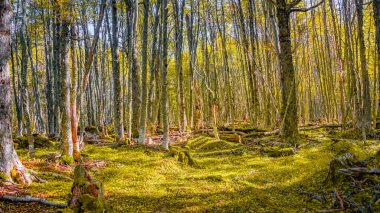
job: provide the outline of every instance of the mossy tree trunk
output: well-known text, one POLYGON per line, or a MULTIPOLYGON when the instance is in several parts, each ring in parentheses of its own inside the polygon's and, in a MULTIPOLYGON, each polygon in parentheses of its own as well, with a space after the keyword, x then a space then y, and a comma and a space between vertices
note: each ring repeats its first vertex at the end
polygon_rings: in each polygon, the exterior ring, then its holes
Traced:
POLYGON ((162 90, 161 105, 162 113, 163 127, 164 133, 162 145, 165 149, 169 149, 169 120, 168 115, 169 117, 169 111, 167 101, 167 88, 168 62, 167 63, 168 48, 168 4, 167 0, 162 0, 162 23, 163 21, 162 28, 163 38, 162 47, 163 49, 161 66, 162 66, 161 70, 162 74, 162 90))
POLYGON ((280 53, 279 51, 280 73, 280 78, 282 98, 282 105, 281 110, 282 122, 281 126, 283 140, 290 144, 296 145, 298 140, 298 110, 296 88, 297 90, 295 70, 293 62, 292 49, 291 35, 290 14, 293 12, 306 12, 321 4, 323 1, 309 8, 298 8, 296 7, 302 0, 296 0, 289 3, 285 0, 278 0, 276 3, 276 8, 279 31, 280 53))
POLYGON ((75 26, 73 24, 70 26, 71 32, 71 39, 70 41, 71 55, 72 64, 71 69, 71 74, 70 72, 72 83, 71 81, 70 93, 71 91, 70 100, 70 113, 71 121, 70 119, 72 136, 73 148, 74 157, 77 161, 78 160, 80 156, 80 151, 77 134, 78 121, 77 118, 77 88, 78 84, 77 77, 77 59, 75 42, 76 36, 75 26))
POLYGON ((363 0, 355 0, 356 10, 357 14, 358 32, 359 47, 361 71, 362 75, 363 93, 363 103, 361 104, 363 108, 362 111, 363 114, 362 117, 363 126, 367 132, 371 129, 371 105, 370 88, 370 84, 367 64, 366 55, 366 49, 364 37, 363 22, 363 0))
POLYGON ((140 123, 140 127, 138 143, 143 145, 145 141, 146 131, 147 107, 147 89, 147 63, 148 63, 147 59, 148 33, 149 9, 149 0, 144 0, 144 22, 142 40, 142 46, 143 44, 142 51, 142 94, 141 98, 142 102, 141 104, 140 123))
POLYGON ((101 183, 94 181, 90 175, 85 169, 82 165, 76 165, 74 172, 74 182, 72 187, 71 192, 70 198, 68 202, 68 207, 72 209, 76 212, 108 212, 108 208, 105 201, 103 188, 101 183))
POLYGON ((118 37, 118 24, 116 0, 112 0, 112 59, 113 75, 114 87, 114 116, 115 120, 114 121, 115 131, 117 134, 117 141, 120 142, 124 137, 123 112, 123 108, 121 88, 121 77, 120 72, 119 53, 118 44, 119 46, 118 37))
POLYGON ((60 5, 60 9, 59 16, 61 23, 61 58, 60 69, 61 101, 61 110, 62 115, 61 126, 61 134, 63 149, 63 154, 69 157, 73 157, 73 145, 71 125, 70 100, 70 94, 71 82, 69 62, 70 33, 69 29, 70 23, 70 14, 66 11, 70 11, 70 0, 64 0, 60 5))
POLYGON ((131 68, 132 76, 132 112, 132 137, 136 137, 138 134, 139 128, 139 124, 140 112, 141 102, 140 97, 141 99, 140 77, 140 64, 138 56, 137 47, 137 38, 138 28, 137 30, 138 22, 138 17, 139 13, 138 4, 138 0, 131 0, 133 1, 132 6, 133 11, 132 38, 131 44, 132 56, 132 70, 131 68))
POLYGON ((0 46, 2 47, 0 50, 0 173, 3 179, 16 180, 21 183, 31 183, 32 179, 27 169, 22 164, 14 148, 12 137, 12 105, 10 81, 10 72, 8 60, 9 60, 11 40, 11 23, 13 14, 10 2, 7 0, 0 0, 0 9, 1 13, 0 18, 0 46))
POLYGON ((292 144, 296 144, 298 139, 298 125, 297 106, 296 87, 295 72, 293 62, 291 37, 290 24, 290 11, 286 8, 289 8, 285 0, 278 0, 277 3, 277 15, 279 30, 280 52, 280 67, 282 102, 281 114, 282 116, 282 135, 285 142, 292 144))

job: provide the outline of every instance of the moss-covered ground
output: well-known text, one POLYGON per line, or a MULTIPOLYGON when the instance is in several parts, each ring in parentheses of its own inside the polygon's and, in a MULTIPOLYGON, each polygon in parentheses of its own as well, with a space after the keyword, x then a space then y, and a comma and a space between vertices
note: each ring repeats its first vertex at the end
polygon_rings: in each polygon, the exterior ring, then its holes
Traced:
MULTIPOLYGON (((84 153, 86 167, 96 180, 101 181, 104 185, 106 198, 115 212, 314 212, 324 209, 331 209, 333 204, 329 202, 321 202, 311 196, 316 192, 321 191, 341 190, 339 185, 326 186, 325 181, 328 173, 329 163, 335 156, 347 151, 353 151, 358 158, 365 158, 373 154, 378 148, 378 141, 367 141, 363 150, 361 141, 344 140, 340 141, 333 140, 322 130, 313 130, 305 132, 301 132, 303 140, 301 147, 289 155, 273 157, 267 153, 263 152, 262 146, 252 143, 247 144, 236 142, 221 141, 210 137, 202 136, 194 136, 185 144, 177 144, 177 146, 185 146, 196 164, 192 165, 178 161, 178 157, 170 155, 165 151, 156 146, 145 147, 136 145, 129 145, 116 148, 96 145, 86 145, 84 153)), ((35 182, 26 188, 28 193, 34 196, 43 197, 56 202, 66 202, 73 182, 63 176, 72 177, 73 167, 47 161, 47 154, 58 152, 55 148, 36 149, 36 159, 27 159, 27 150, 18 150, 26 166, 40 172, 40 176, 46 183, 35 182)))

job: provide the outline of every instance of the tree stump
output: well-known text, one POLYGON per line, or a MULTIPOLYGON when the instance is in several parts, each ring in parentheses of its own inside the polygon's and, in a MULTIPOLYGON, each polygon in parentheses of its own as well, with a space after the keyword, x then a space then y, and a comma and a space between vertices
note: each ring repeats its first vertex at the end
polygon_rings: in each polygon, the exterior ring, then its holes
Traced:
POLYGON ((101 183, 94 181, 90 175, 85 169, 82 165, 76 165, 74 172, 74 182, 72 187, 71 192, 70 198, 68 203, 68 207, 74 210, 74 212, 110 212, 109 208, 107 207, 103 192, 103 187, 101 183))

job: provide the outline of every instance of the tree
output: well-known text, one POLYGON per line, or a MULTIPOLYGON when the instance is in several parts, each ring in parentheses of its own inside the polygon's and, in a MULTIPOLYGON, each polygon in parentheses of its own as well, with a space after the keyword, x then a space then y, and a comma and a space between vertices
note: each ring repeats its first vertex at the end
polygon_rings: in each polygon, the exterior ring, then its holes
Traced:
POLYGON ((360 62, 363 81, 363 99, 362 108, 363 114, 362 118, 363 124, 362 124, 365 130, 368 131, 371 129, 371 104, 370 89, 370 85, 367 65, 366 54, 366 49, 364 37, 363 24, 363 0, 355 0, 356 9, 357 15, 358 29, 359 48, 360 56, 360 62))
MULTIPOLYGON (((374 14, 376 33, 376 40, 375 40, 377 48, 377 62, 378 78, 379 84, 380 82, 380 0, 374 0, 373 2, 374 14)), ((378 101, 378 108, 380 108, 380 101, 378 101)), ((380 95, 380 86, 379 88, 378 95, 380 95)), ((378 114, 380 111, 379 109, 378 114)))
POLYGON ((11 96, 9 60, 11 40, 11 22, 13 13, 10 2, 7 0, 0 0, 0 11, 2 11, 0 18, 0 31, 2 32, 0 38, 0 46, 2 47, 0 51, 0 148, 0 174, 2 179, 11 180, 17 179, 24 183, 32 183, 32 177, 26 168, 21 163, 15 150, 12 138, 12 101, 11 96), (10 171, 16 171, 11 173, 17 176, 12 176, 10 171))
POLYGON ((131 69, 132 85, 132 137, 137 137, 139 128, 140 108, 141 102, 140 97, 141 99, 140 76, 140 64, 138 56, 137 46, 138 30, 137 28, 138 24, 139 9, 138 8, 138 0, 130 0, 134 2, 132 2, 132 14, 133 19, 131 28, 132 28, 131 34, 132 34, 130 43, 131 47, 129 48, 131 49, 132 65, 131 69))
POLYGON ((140 123, 140 127, 138 143, 140 144, 144 144, 145 140, 146 130, 147 108, 147 95, 148 97, 147 90, 147 64, 148 60, 147 59, 148 33, 149 11, 149 0, 144 0, 144 22, 142 38, 142 87, 141 104, 140 123))
POLYGON ((117 142, 120 142, 124 138, 123 115, 122 93, 121 92, 121 81, 119 57, 119 53, 118 44, 119 46, 118 37, 118 24, 117 9, 116 0, 111 0, 112 8, 112 60, 114 91, 114 116, 115 120, 114 121, 115 131, 117 134, 117 142))
POLYGON ((282 136, 285 142, 294 145, 296 145, 298 141, 298 113, 296 87, 296 78, 294 66, 293 62, 291 37, 290 14, 293 12, 305 12, 309 10, 313 9, 322 3, 323 1, 309 8, 299 8, 295 7, 302 1, 300 0, 295 0, 288 4, 286 0, 278 0, 276 3, 277 16, 279 31, 280 52, 279 56, 280 66, 281 83, 282 103, 281 111, 282 119, 282 136))
POLYGON ((168 82, 167 81, 168 67, 167 54, 168 56, 167 50, 168 52, 168 7, 167 9, 168 4, 167 0, 162 0, 162 8, 161 6, 162 12, 162 32, 163 38, 162 47, 163 49, 161 66, 162 78, 162 87, 161 108, 162 110, 163 128, 164 133, 162 145, 165 149, 169 149, 169 125, 168 112, 169 110, 167 104, 167 86, 168 82))
POLYGON ((63 147, 63 156, 73 157, 73 145, 71 125, 71 109, 70 105, 71 81, 71 74, 69 65, 70 53, 69 55, 70 41, 70 36, 71 38, 69 27, 70 29, 70 15, 68 11, 70 11, 70 6, 71 0, 64 0, 63 2, 61 1, 59 9, 59 18, 61 22, 61 32, 60 30, 61 38, 61 48, 60 46, 61 54, 60 72, 61 98, 61 110, 62 115, 61 128, 61 135, 63 147))

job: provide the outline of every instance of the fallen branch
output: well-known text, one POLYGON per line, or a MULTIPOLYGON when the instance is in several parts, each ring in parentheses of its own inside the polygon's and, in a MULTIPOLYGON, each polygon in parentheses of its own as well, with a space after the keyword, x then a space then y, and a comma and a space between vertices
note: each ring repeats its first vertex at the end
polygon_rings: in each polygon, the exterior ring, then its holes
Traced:
POLYGON ((326 209, 317 211, 319 213, 328 213, 335 212, 339 212, 342 210, 338 209, 326 209))
POLYGON ((380 169, 374 168, 370 170, 364 167, 354 167, 346 169, 341 169, 337 172, 344 174, 354 176, 361 176, 366 174, 375 175, 380 175, 380 169))
POLYGON ((73 180, 73 179, 67 176, 62 175, 58 173, 50 172, 44 172, 45 174, 50 175, 54 177, 63 179, 70 180, 70 181, 73 180))
POLYGON ((63 204, 51 202, 43 198, 39 198, 30 196, 21 197, 5 195, 1 197, 0 196, 0 200, 11 202, 29 203, 34 202, 44 205, 59 208, 65 208, 68 206, 65 204, 63 204))

